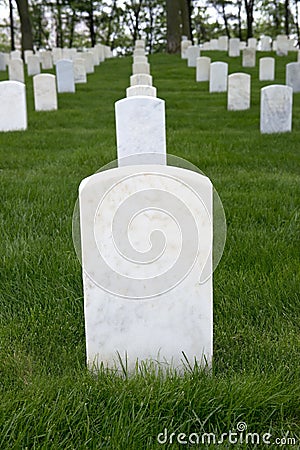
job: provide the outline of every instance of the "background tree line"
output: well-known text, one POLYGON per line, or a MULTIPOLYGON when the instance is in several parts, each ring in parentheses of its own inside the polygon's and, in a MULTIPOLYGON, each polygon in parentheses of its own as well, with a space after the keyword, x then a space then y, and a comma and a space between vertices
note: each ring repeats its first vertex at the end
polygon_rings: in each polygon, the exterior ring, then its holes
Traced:
POLYGON ((146 39, 149 53, 166 50, 170 53, 180 52, 181 35, 198 42, 203 42, 221 35, 243 39, 264 34, 274 37, 280 33, 295 37, 300 41, 299 20, 299 0, 201 0, 124 0, 0 0, 0 4, 7 6, 8 16, 1 25, 2 31, 0 37, 2 49, 5 45, 14 50, 16 41, 21 40, 22 49, 61 47, 88 47, 100 42, 110 46, 120 54, 131 52, 134 40, 142 37, 146 39), (10 29, 9 39, 4 31, 10 29))

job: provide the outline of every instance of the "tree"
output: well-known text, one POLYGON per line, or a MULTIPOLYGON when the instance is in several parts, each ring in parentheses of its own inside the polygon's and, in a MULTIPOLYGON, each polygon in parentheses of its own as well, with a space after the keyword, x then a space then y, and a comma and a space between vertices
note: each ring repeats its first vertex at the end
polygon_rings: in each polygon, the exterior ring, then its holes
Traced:
POLYGON ((253 37, 253 26, 254 16, 253 16, 255 0, 244 0, 245 10, 246 10, 247 28, 247 38, 249 38, 253 37))
POLYGON ((33 50, 33 39, 31 23, 30 16, 28 1, 29 0, 16 0, 19 15, 21 24, 21 37, 22 53, 26 50, 33 50))
POLYGON ((191 14, 192 10, 191 1, 187 0, 166 0, 167 22, 167 49, 168 53, 180 53, 181 39, 182 35, 184 35, 191 39, 192 35, 191 30, 191 14))
POLYGON ((11 51, 15 50, 15 39, 14 28, 14 24, 13 9, 12 0, 9 0, 9 4, 10 18, 10 27, 11 45, 11 51))

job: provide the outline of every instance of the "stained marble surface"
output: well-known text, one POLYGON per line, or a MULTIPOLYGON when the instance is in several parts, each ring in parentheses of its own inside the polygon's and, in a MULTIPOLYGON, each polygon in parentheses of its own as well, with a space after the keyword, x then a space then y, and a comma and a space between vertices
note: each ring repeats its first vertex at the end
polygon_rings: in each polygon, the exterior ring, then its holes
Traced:
POLYGON ((33 77, 34 98, 35 110, 38 111, 44 111, 57 110, 57 102, 56 81, 56 77, 51 74, 40 74, 33 77))
POLYGON ((210 64, 210 72, 209 87, 209 91, 210 93, 221 92, 226 92, 227 90, 228 64, 223 62, 214 62, 210 64))
POLYGON ((6 131, 27 130, 27 116, 26 97, 25 84, 15 81, 2 81, 0 84, 0 131, 6 131))
POLYGON ((260 124, 260 129, 261 133, 278 133, 291 131, 292 127, 292 114, 293 92, 292 87, 281 85, 272 85, 261 89, 260 124))
POLYGON ((269 57, 263 57, 265 58, 260 58, 259 63, 259 80, 262 81, 273 81, 275 76, 275 58, 269 57))
POLYGON ((227 106, 228 110, 236 111, 241 110, 246 110, 250 108, 250 101, 251 79, 251 75, 244 73, 235 73, 228 76, 228 95, 227 106))
POLYGON ((132 86, 126 89, 126 97, 139 96, 149 96, 156 97, 157 95, 157 91, 155 87, 146 85, 134 85, 136 86, 132 86))
POLYGON ((163 367, 183 368, 183 352, 192 365, 196 362, 210 364, 212 357, 213 322, 212 283, 211 269, 212 265, 212 185, 208 178, 197 173, 176 167, 154 165, 121 167, 96 174, 82 181, 79 192, 86 337, 87 363, 90 368, 102 364, 106 367, 120 369, 118 353, 130 372, 134 370, 136 362, 152 360, 163 367))
POLYGON ((196 61, 196 81, 199 82, 205 81, 209 81, 210 71, 211 58, 207 57, 203 56, 205 57, 198 57, 196 61))
POLYGON ((147 74, 137 74, 130 76, 130 86, 141 85, 145 85, 152 86, 152 76, 147 74))
POLYGON ((56 64, 56 70, 57 88, 57 92, 59 93, 63 93, 68 92, 73 93, 75 92, 74 71, 73 66, 73 62, 70 60, 59 60, 56 64))
POLYGON ((122 165, 122 159, 132 155, 140 155, 145 154, 148 162, 148 154, 157 154, 160 161, 166 162, 166 145, 165 122, 165 103, 162 99, 146 96, 139 96, 137 97, 130 97, 119 101, 115 103, 116 128, 117 146, 117 150, 119 165, 122 165))

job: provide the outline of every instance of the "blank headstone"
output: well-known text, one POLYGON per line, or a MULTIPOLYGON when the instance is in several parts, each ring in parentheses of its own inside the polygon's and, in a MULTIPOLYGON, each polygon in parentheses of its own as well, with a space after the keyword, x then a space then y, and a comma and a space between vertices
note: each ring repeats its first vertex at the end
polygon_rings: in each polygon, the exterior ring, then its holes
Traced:
POLYGON ((286 65, 286 85, 291 87, 292 88, 294 93, 296 93, 300 92, 300 62, 293 62, 286 65))
POLYGON ((53 48, 52 51, 52 55, 54 64, 56 64, 57 61, 62 59, 63 53, 63 52, 61 48, 53 48))
POLYGON ((14 50, 10 52, 10 58, 13 59, 20 59, 22 58, 22 54, 20 50, 14 50))
POLYGON ((240 39, 236 38, 230 38, 229 41, 229 57, 236 57, 240 56, 240 39))
POLYGON ((145 85, 152 86, 152 76, 147 74, 137 74, 130 76, 130 86, 141 85, 145 85))
POLYGON ((239 45, 240 51, 241 51, 245 49, 247 47, 246 42, 242 41, 241 40, 239 45))
POLYGON ((86 73, 85 63, 84 59, 80 58, 76 58, 73 60, 74 80, 75 84, 80 83, 86 83, 87 82, 87 78, 86 73))
POLYGON ((70 60, 59 60, 61 61, 57 61, 56 65, 57 93, 74 93, 75 91, 74 72, 73 66, 73 62, 70 60))
POLYGON ((147 63, 133 63, 132 66, 132 73, 135 74, 150 74, 150 64, 146 62, 147 63))
POLYGON ((210 42, 210 47, 212 51, 218 51, 219 49, 218 39, 211 39, 210 42))
POLYGON ((6 58, 4 53, 0 52, 0 71, 5 71, 6 69, 6 58))
POLYGON ((286 56, 288 53, 289 48, 289 44, 288 37, 285 35, 278 35, 276 40, 277 42, 276 54, 279 56, 286 56))
POLYGON ((126 97, 139 96, 149 96, 156 97, 157 93, 156 88, 152 86, 146 85, 134 85, 136 86, 132 86, 126 89, 126 97))
POLYGON ((94 73, 94 60, 92 52, 88 52, 90 51, 86 52, 83 52, 79 54, 80 56, 80 58, 84 59, 85 63, 86 73, 89 74, 94 73))
POLYGON ((57 110, 57 99, 56 84, 55 75, 49 74, 40 74, 33 77, 34 96, 35 110, 38 111, 44 111, 57 110))
POLYGON ((43 70, 48 70, 53 68, 52 52, 50 51, 43 51, 39 53, 42 67, 43 70))
POLYGON ((189 46, 187 50, 187 63, 188 67, 196 67, 196 61, 197 59, 200 55, 200 48, 197 46, 189 46))
POLYGON ((16 59, 11 59, 8 64, 8 68, 9 80, 12 81, 17 81, 23 83, 24 83, 24 64, 22 59, 20 59, 14 58, 16 59))
POLYGON ((26 97, 25 84, 15 81, 2 81, 0 84, 0 131, 6 131, 27 130, 27 120, 26 97))
POLYGON ((145 56, 134 56, 133 61, 133 63, 146 63, 148 62, 148 58, 145 56))
POLYGON ((218 46, 219 50, 224 51, 228 51, 228 37, 226 36, 220 36, 218 39, 218 46))
POLYGON ((34 55, 33 51, 31 50, 25 50, 24 53, 24 60, 27 65, 28 63, 28 57, 34 55))
POLYGON ((210 72, 209 87, 209 91, 210 93, 219 92, 226 92, 227 90, 228 63, 223 62, 214 62, 210 64, 210 72))
POLYGON ((145 56, 145 50, 143 49, 137 48, 139 49, 135 49, 133 52, 133 56, 135 57, 140 56, 145 56))
POLYGON ((252 48, 256 50, 257 46, 257 39, 255 38, 248 38, 247 45, 248 43, 248 48, 252 48))
POLYGON ((261 89, 260 124, 260 129, 261 133, 268 133, 266 134, 275 133, 290 132, 292 128, 292 111, 293 91, 291 87, 282 85, 271 85, 261 89))
POLYGON ((251 77, 249 74, 241 73, 235 73, 228 76, 228 105, 227 103, 228 110, 237 111, 242 110, 246 110, 250 108, 250 97, 251 81, 251 77))
MULTIPOLYGON (((118 153, 119 165, 122 165, 122 159, 131 155, 152 154, 156 154, 156 162, 166 163, 166 145, 165 122, 165 102, 159 98, 149 97, 130 97, 116 102, 115 106, 116 118, 117 148, 118 153)), ((144 162, 139 160, 143 164, 144 162)))
POLYGON ((27 72, 28 76, 31 76, 39 74, 41 71, 40 64, 40 60, 38 56, 36 55, 29 55, 27 58, 27 72))
POLYGON ((245 48, 242 53, 243 55, 242 62, 242 66, 245 67, 255 67, 256 63, 256 50, 253 48, 245 48))
POLYGON ((260 41, 261 43, 261 51, 265 51, 267 52, 271 51, 271 44, 272 40, 271 37, 267 36, 263 36, 260 41))
POLYGON ((141 39, 137 40, 135 42, 135 48, 137 48, 135 49, 140 48, 144 49, 145 47, 145 40, 141 39))
POLYGON ((196 81, 199 82, 205 81, 209 81, 210 68, 211 60, 209 57, 198 57, 196 63, 197 64, 196 69, 196 81))
POLYGON ((260 58, 259 63, 259 80, 262 81, 273 81, 275 77, 275 59, 271 57, 266 57, 264 58, 260 58))
POLYGON ((183 59, 187 59, 187 51, 188 47, 192 46, 192 41, 188 40, 183 40, 185 41, 181 41, 181 58, 183 59))

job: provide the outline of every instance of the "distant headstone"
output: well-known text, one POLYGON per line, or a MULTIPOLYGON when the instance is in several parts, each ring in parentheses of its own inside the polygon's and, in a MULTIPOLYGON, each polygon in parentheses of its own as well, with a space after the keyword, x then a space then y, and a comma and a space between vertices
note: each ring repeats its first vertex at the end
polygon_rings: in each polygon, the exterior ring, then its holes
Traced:
POLYGON ((220 36, 218 39, 218 46, 219 50, 224 51, 228 51, 228 37, 226 36, 220 36))
POLYGON ((228 76, 228 101, 227 105, 228 109, 233 111, 246 110, 250 108, 250 97, 251 81, 251 77, 249 74, 241 73, 235 73, 228 76))
POLYGON ((53 68, 52 52, 50 51, 43 51, 39 53, 42 67, 43 70, 48 70, 53 68))
POLYGON ((211 60, 209 57, 198 57, 196 63, 196 81, 199 82, 205 81, 209 81, 210 68, 211 60))
POLYGON ((156 97, 157 95, 157 91, 155 87, 147 85, 134 85, 136 86, 132 86, 126 89, 126 97, 139 96, 149 96, 156 97))
POLYGON ((61 61, 57 61, 56 65, 57 93, 74 93, 75 91, 74 72, 73 66, 73 62, 70 60, 59 60, 61 61))
POLYGON ((200 48, 197 46, 189 46, 187 50, 187 63, 188 67, 196 67, 196 61, 197 59, 200 55, 200 48))
POLYGON ((227 90, 228 63, 223 62, 214 62, 210 64, 210 72, 209 87, 209 91, 210 93, 219 92, 226 92, 227 90))
POLYGON ((79 53, 80 58, 84 59, 86 71, 86 74, 90 74, 94 73, 94 60, 92 52, 88 52, 90 51, 86 52, 79 53))
POLYGON ((188 47, 192 46, 192 41, 190 40, 183 40, 185 41, 181 41, 181 57, 182 59, 186 59, 188 58, 187 53, 187 51, 188 47))
POLYGON ((16 59, 11 59, 8 64, 8 68, 9 80, 12 81, 17 81, 21 83, 24 83, 24 66, 23 61, 24 60, 15 58, 16 59))
POLYGON ((39 74, 41 71, 40 64, 40 60, 38 56, 36 55, 29 55, 27 58, 27 72, 28 76, 31 76, 39 74))
POLYGON ((140 40, 136 40, 135 42, 135 46, 136 50, 137 48, 141 48, 144 49, 145 47, 145 40, 141 39, 140 40))
POLYGON ((219 50, 219 46, 218 39, 211 39, 210 42, 210 47, 212 51, 217 51, 219 50))
POLYGON ((139 49, 135 49, 133 52, 133 57, 144 56, 146 56, 145 51, 146 50, 142 49, 138 48, 139 49))
POLYGON ((97 44, 96 47, 98 51, 99 61, 100 63, 105 61, 105 53, 104 46, 101 44, 97 44))
POLYGON ((287 56, 289 48, 289 44, 288 37, 285 35, 278 35, 276 41, 277 39, 277 47, 276 52, 278 56, 287 56))
POLYGON ((27 118, 26 97, 25 84, 15 81, 2 81, 0 84, 0 131, 8 131, 27 130, 27 118))
POLYGON ((207 51, 211 50, 210 42, 205 42, 203 45, 202 49, 205 51, 207 51))
POLYGON ((63 58, 63 52, 61 48, 53 48, 52 51, 53 62, 55 65, 57 61, 63 59, 62 56, 63 58))
POLYGON ((243 51, 242 67, 255 67, 256 63, 256 50, 253 48, 245 48, 243 51))
POLYGON ((267 134, 274 133, 290 132, 292 128, 292 109, 293 91, 291 87, 282 85, 271 85, 261 89, 261 98, 260 121, 260 131, 267 134))
POLYGON ((32 50, 25 50, 24 53, 24 58, 25 64, 28 64, 28 57, 34 55, 34 54, 32 50))
POLYGON ((35 111, 44 111, 57 110, 57 99, 56 84, 55 75, 49 74, 41 74, 33 76, 34 97, 35 111))
POLYGON ((246 42, 242 41, 241 41, 239 45, 240 52, 241 51, 243 50, 247 47, 246 42))
POLYGON ((149 97, 130 97, 116 102, 115 106, 116 116, 117 147, 119 166, 122 166, 123 158, 138 154, 139 156, 138 163, 145 164, 147 161, 141 160, 141 155, 145 153, 147 159, 149 154, 155 155, 152 162, 166 164, 166 145, 165 122, 165 102, 159 98, 149 97))
POLYGON ((84 59, 80 58, 76 58, 73 60, 74 80, 75 84, 84 83, 88 82, 87 81, 87 79, 86 72, 85 63, 84 59))
POLYGON ((145 85, 152 86, 152 76, 147 74, 135 74, 130 77, 130 86, 141 85, 145 85))
POLYGON ((10 58, 13 59, 22 59, 22 52, 19 50, 14 50, 10 52, 10 58))
POLYGON ((91 48, 90 52, 92 53, 93 57, 93 64, 94 66, 98 66, 100 64, 100 60, 98 48, 96 47, 92 47, 94 48, 91 48))
POLYGON ((239 57, 240 55, 240 39, 236 38, 230 38, 229 41, 229 57, 239 57))
POLYGON ((132 66, 132 72, 134 75, 137 74, 150 74, 150 64, 148 63, 133 63, 132 66))
POLYGON ((275 59, 272 57, 266 57, 264 58, 260 58, 259 63, 259 80, 262 81, 273 81, 275 77, 275 59))
POLYGON ((0 52, 0 71, 5 71, 6 69, 6 58, 4 53, 0 52))
POLYGON ((135 63, 146 63, 148 62, 148 58, 145 56, 134 56, 133 61, 135 63))
POLYGON ((271 46, 272 40, 270 36, 264 36, 260 38, 261 46, 261 51, 263 51, 267 52, 271 51, 271 46))
POLYGON ((286 66, 286 85, 291 87, 293 89, 293 93, 296 93, 300 92, 300 62, 291 62, 293 63, 288 63, 286 66))
POLYGON ((257 46, 257 39, 255 38, 248 38, 247 45, 248 43, 248 48, 252 48, 256 50, 257 46))

